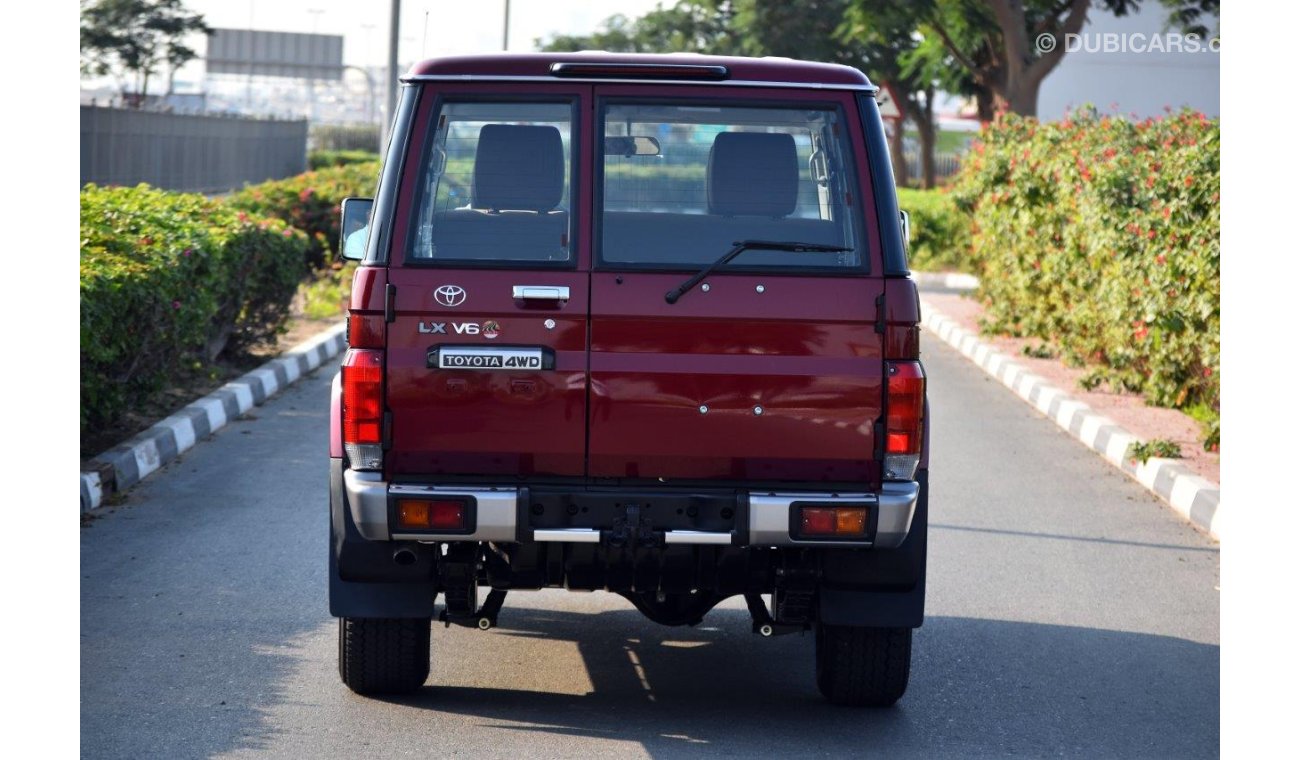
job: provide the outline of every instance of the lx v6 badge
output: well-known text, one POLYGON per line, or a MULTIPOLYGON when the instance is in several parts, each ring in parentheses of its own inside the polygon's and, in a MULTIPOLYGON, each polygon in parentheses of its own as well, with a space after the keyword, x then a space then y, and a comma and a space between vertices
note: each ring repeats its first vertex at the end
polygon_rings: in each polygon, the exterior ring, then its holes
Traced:
MULTIPOLYGON (((501 327, 499 323, 493 320, 489 320, 481 325, 473 322, 451 323, 451 327, 455 334, 462 335, 478 335, 482 334, 489 339, 495 339, 500 335, 501 327)), ((448 335, 447 323, 441 322, 428 322, 420 321, 418 325, 418 332, 422 334, 437 334, 448 335)))

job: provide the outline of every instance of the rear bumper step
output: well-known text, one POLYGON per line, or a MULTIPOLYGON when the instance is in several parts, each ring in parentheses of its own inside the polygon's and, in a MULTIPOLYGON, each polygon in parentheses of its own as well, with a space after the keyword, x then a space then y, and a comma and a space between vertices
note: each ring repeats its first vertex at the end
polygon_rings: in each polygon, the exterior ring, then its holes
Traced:
MULTIPOLYGON (((457 487, 386 483, 380 473, 349 470, 343 471, 344 489, 353 521, 364 538, 377 541, 410 540, 429 542, 523 542, 600 543, 602 530, 592 527, 533 527, 530 521, 526 490, 510 487, 457 487), (453 533, 405 532, 392 525, 390 503, 396 497, 455 497, 473 503, 471 530, 453 533)), ((668 528, 660 531, 665 545, 799 546, 896 548, 908 537, 921 488, 917 482, 886 482, 879 492, 846 493, 749 491, 740 502, 748 508, 734 520, 735 529, 711 531, 668 528), (795 503, 805 505, 867 504, 873 529, 865 540, 800 540, 791 535, 791 510, 795 503)))

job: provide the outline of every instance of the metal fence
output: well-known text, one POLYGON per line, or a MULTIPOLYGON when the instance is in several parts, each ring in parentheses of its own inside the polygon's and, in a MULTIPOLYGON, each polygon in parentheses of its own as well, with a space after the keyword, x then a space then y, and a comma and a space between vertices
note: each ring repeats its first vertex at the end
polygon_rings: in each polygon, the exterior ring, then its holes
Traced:
POLYGON ((225 116, 186 114, 82 105, 81 109, 80 182, 104 185, 133 185, 143 182, 160 188, 207 193, 221 193, 264 180, 286 177, 306 171, 307 122, 225 116))
MULTIPOLYGON (((950 177, 958 172, 960 165, 961 154, 955 153, 944 153, 936 152, 934 158, 936 178, 941 180, 950 177)), ((906 160, 909 180, 919 179, 922 175, 922 170, 919 151, 904 151, 904 156, 906 160)))

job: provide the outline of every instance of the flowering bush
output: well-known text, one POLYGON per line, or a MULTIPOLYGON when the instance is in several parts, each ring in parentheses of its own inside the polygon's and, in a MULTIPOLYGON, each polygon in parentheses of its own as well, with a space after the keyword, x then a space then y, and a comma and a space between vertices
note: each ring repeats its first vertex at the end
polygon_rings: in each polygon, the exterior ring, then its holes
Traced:
POLYGON ((278 220, 253 218, 196 194, 171 193, 141 185, 135 188, 86 186, 81 193, 81 243, 80 260, 81 426, 109 424, 127 408, 157 392, 183 363, 210 360, 223 352, 232 353, 273 337, 282 327, 297 284, 304 272, 303 264, 308 237, 278 220))
POLYGON ((280 180, 275 180, 249 186, 229 197, 226 202, 232 207, 253 215, 275 217, 307 233, 311 240, 306 261, 313 268, 319 268, 328 262, 338 248, 339 224, 339 205, 348 196, 373 196, 379 173, 379 163, 371 162, 329 167, 280 180))
POLYGON ((1120 388, 1141 392, 1154 405, 1197 409, 1212 431, 1217 430, 1220 361, 1219 122, 1189 110, 1137 123, 1084 108, 1058 124, 1007 115, 985 129, 965 161, 952 191, 959 207, 971 214, 972 252, 989 329, 1045 339, 1057 345, 1069 362, 1096 366, 1096 376, 1120 388))

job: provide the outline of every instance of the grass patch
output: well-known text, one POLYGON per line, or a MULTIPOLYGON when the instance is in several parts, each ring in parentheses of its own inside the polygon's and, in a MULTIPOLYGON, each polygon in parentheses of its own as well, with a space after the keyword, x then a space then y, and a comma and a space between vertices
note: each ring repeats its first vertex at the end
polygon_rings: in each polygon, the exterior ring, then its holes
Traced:
POLYGON ((1161 458, 1182 458, 1182 453, 1179 444, 1168 439, 1156 439, 1146 442, 1137 442, 1129 445, 1125 455, 1144 464, 1152 457, 1161 458))

